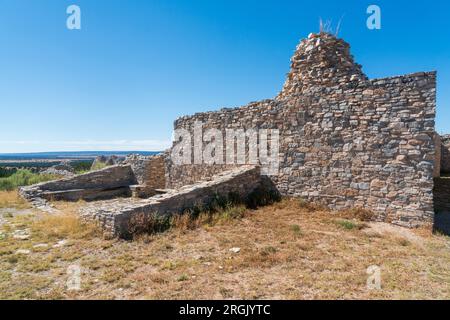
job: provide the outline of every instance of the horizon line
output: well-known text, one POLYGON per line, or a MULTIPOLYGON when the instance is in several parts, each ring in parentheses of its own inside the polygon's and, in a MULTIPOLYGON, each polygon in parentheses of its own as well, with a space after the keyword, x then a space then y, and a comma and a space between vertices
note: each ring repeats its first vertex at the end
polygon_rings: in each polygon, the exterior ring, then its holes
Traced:
POLYGON ((3 155, 11 155, 32 154, 40 154, 59 153, 129 153, 148 152, 152 152, 159 153, 165 151, 163 150, 111 150, 86 150, 84 151, 49 151, 27 152, 0 152, 0 156, 3 155))

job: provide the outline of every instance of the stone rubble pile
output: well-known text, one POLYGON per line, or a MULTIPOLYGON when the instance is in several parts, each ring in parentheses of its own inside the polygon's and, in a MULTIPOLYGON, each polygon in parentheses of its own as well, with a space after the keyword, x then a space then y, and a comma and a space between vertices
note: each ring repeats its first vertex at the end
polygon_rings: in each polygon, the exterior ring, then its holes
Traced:
POLYGON ((350 83, 356 83, 367 79, 361 69, 361 65, 355 63, 353 57, 350 53, 350 45, 328 33, 322 33, 320 34, 310 34, 308 38, 301 40, 291 60, 291 69, 281 92, 277 98, 283 98, 295 94, 299 94, 317 91, 322 87, 330 88, 340 84, 347 85, 350 83))

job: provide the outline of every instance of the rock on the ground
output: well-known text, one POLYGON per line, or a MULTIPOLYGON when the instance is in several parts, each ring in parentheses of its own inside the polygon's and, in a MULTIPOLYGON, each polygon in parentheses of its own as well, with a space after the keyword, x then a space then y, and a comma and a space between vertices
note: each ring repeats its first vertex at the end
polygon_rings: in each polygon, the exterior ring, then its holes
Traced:
POLYGON ((230 249, 229 250, 229 251, 235 253, 239 253, 241 249, 238 247, 234 247, 230 249))
POLYGON ((20 249, 16 251, 16 254, 22 254, 27 255, 31 253, 30 250, 22 249, 20 249))

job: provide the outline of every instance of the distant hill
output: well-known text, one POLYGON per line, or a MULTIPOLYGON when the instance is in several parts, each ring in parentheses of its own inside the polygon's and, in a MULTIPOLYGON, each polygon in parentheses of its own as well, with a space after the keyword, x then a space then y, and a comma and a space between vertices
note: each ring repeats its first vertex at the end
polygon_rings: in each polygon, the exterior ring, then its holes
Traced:
POLYGON ((62 159, 92 159, 96 157, 101 155, 108 156, 114 155, 123 157, 135 153, 143 155, 154 155, 160 153, 155 151, 81 151, 77 152, 51 152, 29 153, 0 153, 0 160, 29 160, 62 159))

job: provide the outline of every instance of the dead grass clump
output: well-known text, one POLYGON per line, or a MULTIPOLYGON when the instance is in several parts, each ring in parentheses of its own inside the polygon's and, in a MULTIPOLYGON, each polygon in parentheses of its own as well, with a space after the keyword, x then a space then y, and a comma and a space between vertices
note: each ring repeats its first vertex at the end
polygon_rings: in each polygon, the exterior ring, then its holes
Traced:
POLYGON ((278 202, 274 203, 271 207, 275 209, 273 210, 281 210, 289 208, 292 206, 293 202, 294 199, 289 197, 284 197, 278 202))
POLYGON ((171 225, 175 228, 181 230, 193 230, 202 226, 211 226, 222 223, 226 223, 232 221, 236 219, 240 219, 244 217, 248 211, 244 205, 230 205, 216 211, 210 212, 202 212, 198 214, 195 214, 191 212, 187 212, 181 215, 176 215, 172 218, 171 225))
POLYGON ((266 246, 262 248, 257 250, 253 250, 246 254, 242 253, 240 257, 235 260, 232 260, 231 264, 235 267, 240 268, 264 268, 287 263, 291 261, 293 258, 291 254, 282 251, 272 246, 266 246))
POLYGON ((328 208, 327 208, 321 204, 315 202, 311 202, 304 200, 306 199, 299 198, 297 202, 299 208, 305 209, 312 212, 319 211, 328 211, 328 208))
POLYGON ((80 208, 84 207, 86 205, 86 201, 85 201, 81 199, 75 202, 61 201, 52 201, 52 205, 58 210, 63 212, 66 214, 70 214, 77 215, 79 212, 80 208))
POLYGON ((294 209, 300 209, 311 212, 322 211, 329 211, 329 209, 319 203, 313 202, 308 201, 302 198, 288 197, 283 197, 280 201, 273 204, 272 205, 273 208, 277 210, 294 209))
POLYGON ((10 208, 23 209, 30 208, 30 206, 28 202, 21 197, 19 195, 17 191, 0 191, 0 208, 10 208))
POLYGON ((93 223, 82 221, 77 215, 67 213, 53 215, 47 214, 34 221, 31 225, 31 230, 34 237, 45 239, 83 239, 96 237, 102 234, 101 233, 100 229, 93 223))
POLYGON ((411 245, 411 242, 408 240, 404 238, 397 238, 396 241, 400 246, 406 247, 411 245))
POLYGON ((375 217, 375 214, 371 211, 361 208, 352 208, 350 209, 342 210, 338 212, 338 214, 341 218, 348 219, 356 219, 360 221, 364 221, 366 222, 373 221, 375 217))
POLYGON ((130 219, 127 229, 130 237, 134 237, 143 234, 149 234, 160 233, 165 231, 171 228, 172 224, 172 218, 167 215, 161 215, 156 212, 151 214, 142 213, 134 214, 130 219))

